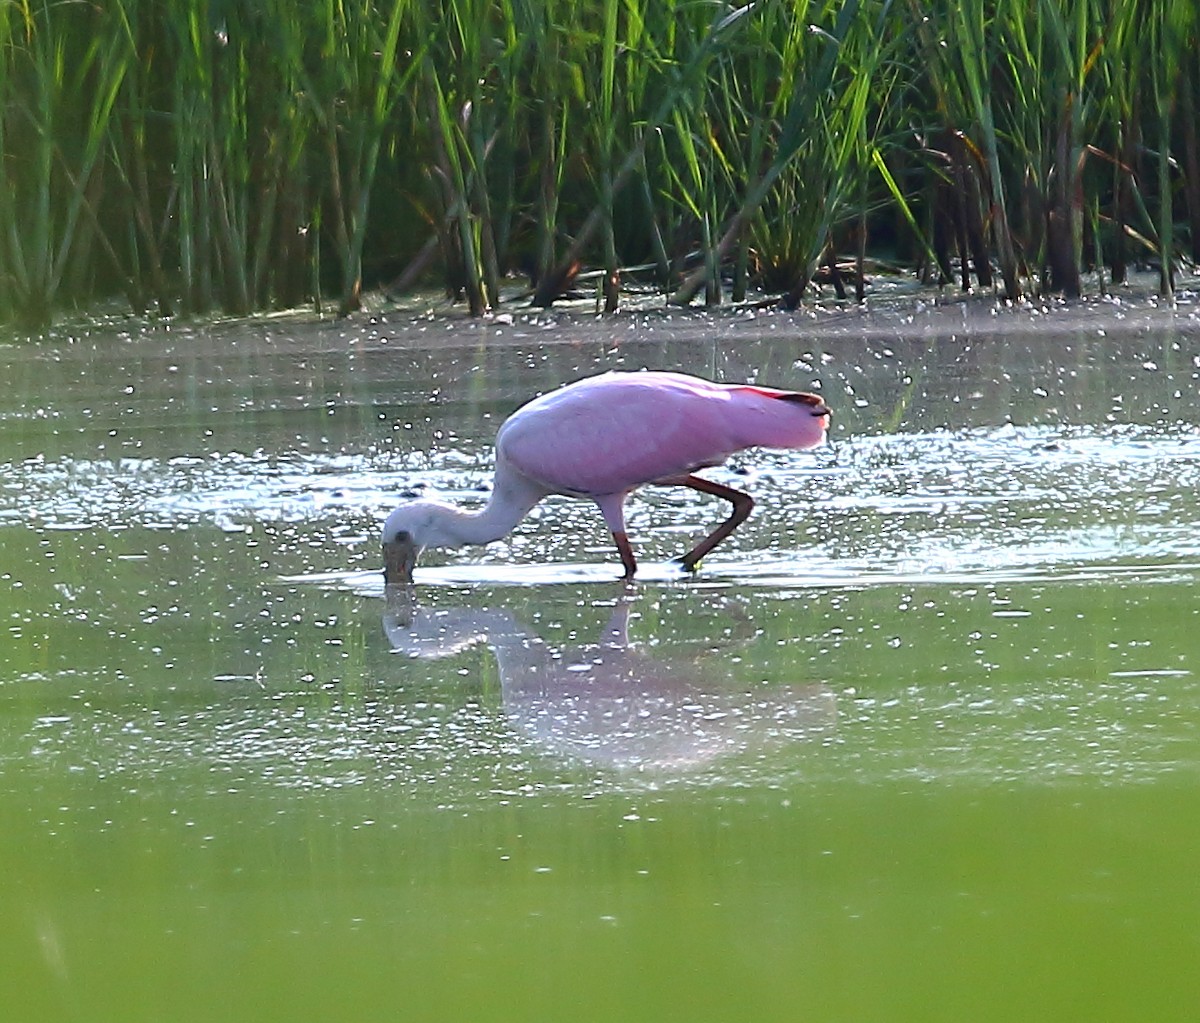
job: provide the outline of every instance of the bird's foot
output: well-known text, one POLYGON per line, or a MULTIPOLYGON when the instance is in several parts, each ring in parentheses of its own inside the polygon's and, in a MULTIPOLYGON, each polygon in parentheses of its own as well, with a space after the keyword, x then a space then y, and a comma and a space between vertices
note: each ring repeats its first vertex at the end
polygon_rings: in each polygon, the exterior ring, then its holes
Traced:
POLYGON ((679 565, 682 571, 690 574, 694 574, 698 571, 700 562, 699 560, 691 559, 685 555, 673 559, 675 563, 679 565))

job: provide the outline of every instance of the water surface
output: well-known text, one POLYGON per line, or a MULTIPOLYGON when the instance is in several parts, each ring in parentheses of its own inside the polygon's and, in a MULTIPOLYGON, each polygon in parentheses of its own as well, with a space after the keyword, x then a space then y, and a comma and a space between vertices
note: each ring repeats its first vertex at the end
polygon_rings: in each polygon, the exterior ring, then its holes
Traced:
POLYGON ((1200 568, 1200 328, 1186 307, 1172 314, 1108 305, 1070 310, 829 317, 654 315, 592 321, 519 315, 480 326, 416 317, 306 327, 288 319, 144 333, 101 331, 0 347, 0 608, 7 640, 0 650, 0 995, 21 1020, 256 1019, 1190 1019, 1198 1003, 1200 782, 1200 606, 1193 596, 1200 568), (750 452, 710 475, 756 495, 756 514, 689 579, 669 563, 725 512, 719 501, 653 489, 630 499, 630 528, 645 574, 627 589, 597 511, 576 501, 550 499, 505 543, 426 559, 412 600, 385 600, 378 571, 378 524, 404 490, 470 503, 486 500, 494 429, 523 399, 608 367, 674 369, 821 390, 836 412, 829 448, 809 453, 750 452))

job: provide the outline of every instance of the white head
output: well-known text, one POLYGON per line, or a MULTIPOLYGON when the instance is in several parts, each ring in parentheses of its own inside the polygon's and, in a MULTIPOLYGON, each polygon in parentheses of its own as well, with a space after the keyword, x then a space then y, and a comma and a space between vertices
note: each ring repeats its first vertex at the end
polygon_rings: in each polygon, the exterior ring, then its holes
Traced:
POLYGON ((462 541, 449 526, 460 515, 455 508, 439 502, 425 499, 406 501, 389 514, 383 527, 382 540, 385 585, 407 584, 412 581, 414 568, 421 551, 427 547, 458 546, 462 541))

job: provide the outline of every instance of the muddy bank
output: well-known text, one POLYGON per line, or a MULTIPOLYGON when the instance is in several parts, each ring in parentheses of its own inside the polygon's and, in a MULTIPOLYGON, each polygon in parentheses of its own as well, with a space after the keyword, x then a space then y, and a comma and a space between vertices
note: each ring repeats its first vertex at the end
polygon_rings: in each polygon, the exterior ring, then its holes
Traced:
POLYGON ((598 316, 592 299, 564 302, 547 311, 513 301, 485 318, 470 318, 461 304, 451 304, 440 295, 415 295, 398 304, 376 299, 374 307, 346 319, 319 315, 309 309, 205 322, 148 322, 121 317, 73 323, 42 339, 0 341, 8 362, 29 358, 67 358, 109 346, 161 356, 228 351, 293 354, 399 349, 490 348, 568 345, 619 345, 635 339, 680 342, 718 341, 735 345, 742 339, 775 336, 825 342, 843 339, 890 341, 1002 338, 1020 336, 1126 337, 1154 333, 1200 334, 1200 281, 1183 281, 1173 306, 1162 303, 1154 292, 1155 277, 1148 274, 1106 296, 1076 300, 1046 299, 1010 305, 988 295, 968 295, 915 288, 902 282, 883 285, 862 304, 816 301, 794 312, 750 304, 716 309, 665 307, 661 296, 633 298, 619 314, 598 316))

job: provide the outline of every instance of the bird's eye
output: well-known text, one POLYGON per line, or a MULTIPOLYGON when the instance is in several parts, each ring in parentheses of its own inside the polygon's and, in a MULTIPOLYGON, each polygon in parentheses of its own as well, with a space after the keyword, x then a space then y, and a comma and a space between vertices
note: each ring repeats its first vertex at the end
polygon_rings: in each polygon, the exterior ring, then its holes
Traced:
POLYGON ((410 532, 406 530, 400 530, 396 533, 394 542, 399 543, 406 543, 411 541, 412 537, 410 532))

